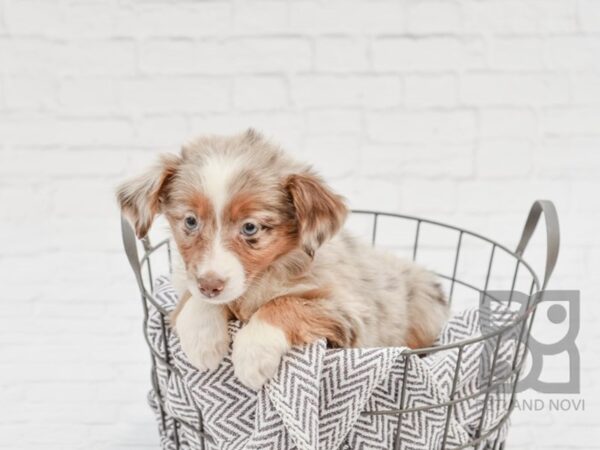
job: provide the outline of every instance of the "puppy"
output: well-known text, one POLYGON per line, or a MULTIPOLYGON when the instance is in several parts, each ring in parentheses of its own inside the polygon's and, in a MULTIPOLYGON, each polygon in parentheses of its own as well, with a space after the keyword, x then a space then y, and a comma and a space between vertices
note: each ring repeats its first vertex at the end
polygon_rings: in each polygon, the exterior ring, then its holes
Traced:
POLYGON ((297 163, 254 130, 233 136, 203 136, 185 145, 179 155, 163 155, 158 164, 146 173, 121 185, 117 194, 120 206, 135 228, 138 238, 145 236, 157 214, 163 214, 169 223, 183 265, 174 275, 174 283, 183 296, 172 320, 184 351, 193 365, 202 370, 215 369, 228 350, 227 320, 236 318, 244 323, 233 344, 232 360, 237 378, 250 388, 258 389, 275 373, 282 357, 293 345, 303 345, 324 337, 331 347, 407 346, 414 348, 431 346, 448 316, 448 304, 434 276, 419 266, 364 245, 341 229, 348 213, 343 199, 335 193, 306 165, 297 163))

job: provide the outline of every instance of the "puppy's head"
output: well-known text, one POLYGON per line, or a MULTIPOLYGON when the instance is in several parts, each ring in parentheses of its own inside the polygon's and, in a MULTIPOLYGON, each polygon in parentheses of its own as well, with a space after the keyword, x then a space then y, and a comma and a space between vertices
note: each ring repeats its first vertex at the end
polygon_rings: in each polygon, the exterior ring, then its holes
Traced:
POLYGON ((145 236, 157 214, 164 214, 170 225, 174 238, 186 267, 189 289, 211 303, 227 303, 242 296, 254 280, 287 255, 302 253, 311 257, 320 246, 337 232, 344 222, 347 210, 342 198, 334 193, 307 166, 296 163, 254 131, 250 130, 242 134, 229 137, 208 136, 197 139, 183 147, 180 156, 164 155, 154 167, 144 174, 121 185, 118 190, 117 197, 122 210, 132 223, 139 238, 145 236))

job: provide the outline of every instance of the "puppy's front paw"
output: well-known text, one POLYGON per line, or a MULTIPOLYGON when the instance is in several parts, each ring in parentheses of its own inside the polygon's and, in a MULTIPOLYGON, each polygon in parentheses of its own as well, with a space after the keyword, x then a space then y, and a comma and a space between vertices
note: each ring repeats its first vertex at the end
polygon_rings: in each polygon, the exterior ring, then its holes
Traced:
POLYGON ((227 323, 221 311, 208 309, 205 305, 199 304, 195 299, 189 301, 178 315, 175 326, 180 342, 183 351, 192 365, 202 371, 216 369, 228 351, 230 340, 227 330, 227 323))
POLYGON ((229 336, 224 336, 216 337, 207 333, 196 333, 196 336, 180 337, 182 348, 184 352, 193 366, 202 371, 209 370, 215 370, 226 355, 228 351, 229 343, 229 336))
POLYGON ((248 324, 238 332, 234 339, 232 358, 235 374, 242 383, 252 389, 257 390, 261 388, 265 382, 272 378, 276 373, 282 357, 289 350, 290 346, 283 330, 253 317, 248 324))

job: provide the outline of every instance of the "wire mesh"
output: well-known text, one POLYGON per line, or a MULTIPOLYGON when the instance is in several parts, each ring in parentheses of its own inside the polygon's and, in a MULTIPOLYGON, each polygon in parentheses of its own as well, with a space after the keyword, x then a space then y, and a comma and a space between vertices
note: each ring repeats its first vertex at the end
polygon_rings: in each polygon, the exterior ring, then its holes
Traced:
MULTIPOLYGON (((484 236, 458 227, 435 221, 405 215, 361 210, 355 210, 352 216, 369 218, 370 227, 369 234, 372 245, 377 246, 381 230, 380 219, 414 224, 414 232, 411 236, 409 245, 402 247, 404 255, 421 264, 421 254, 436 249, 436 245, 426 242, 424 226, 456 234, 454 242, 442 242, 441 249, 452 262, 447 270, 433 270, 439 278, 447 283, 448 301, 452 304, 458 288, 473 293, 480 303, 486 298, 499 303, 503 300, 495 298, 490 286, 492 279, 497 278, 510 290, 509 306, 519 278, 526 278, 529 285, 529 299, 525 308, 504 325, 481 335, 453 343, 425 348, 407 350, 403 355, 404 372, 398 409, 362 411, 367 415, 387 415, 396 417, 397 423, 394 440, 394 449, 401 449, 401 432, 406 423, 405 417, 409 414, 440 408, 446 411, 441 449, 503 449, 505 444, 501 440, 500 430, 504 427, 514 407, 519 375, 525 360, 525 351, 519 351, 521 344, 526 345, 530 333, 537 302, 531 300, 531 294, 540 290, 540 282, 535 272, 520 254, 484 236), (439 351, 457 351, 449 400, 433 405, 406 407, 406 377, 413 358, 421 358, 439 351), (483 344, 491 346, 493 353, 491 367, 485 383, 475 392, 469 395, 458 396, 457 390, 463 353, 468 346, 483 344), (449 424, 458 404, 480 397, 484 398, 478 426, 471 441, 463 445, 450 447, 448 443, 449 424), (510 370, 506 373, 496 374, 496 362, 503 338, 512 332, 518 333, 518 343, 510 370), (473 263, 469 258, 466 242, 467 238, 483 247, 485 256, 477 265, 486 269, 474 279, 463 277, 461 262, 466 266, 473 263), (485 421, 489 402, 499 389, 507 391, 510 397, 506 410, 496 423, 487 427, 485 421), (509 262, 511 275, 496 277, 495 270, 501 252, 509 262)), ((144 335, 151 354, 151 380, 159 416, 159 425, 166 435, 171 436, 175 450, 183 449, 184 433, 193 433, 204 450, 206 442, 212 443, 213 439, 205 433, 202 414, 197 408, 196 425, 171 416, 165 410, 165 395, 158 381, 159 368, 166 370, 168 375, 181 376, 172 359, 168 345, 171 329, 167 326, 168 312, 156 299, 153 292, 154 283, 152 262, 165 249, 168 262, 168 271, 173 270, 171 242, 166 238, 153 247, 147 238, 142 241, 143 251, 141 259, 128 254, 138 282, 142 298, 144 335), (162 333, 162 355, 150 343, 147 327, 150 307, 160 313, 160 325, 162 333), (144 270, 146 279, 141 275, 144 270)))

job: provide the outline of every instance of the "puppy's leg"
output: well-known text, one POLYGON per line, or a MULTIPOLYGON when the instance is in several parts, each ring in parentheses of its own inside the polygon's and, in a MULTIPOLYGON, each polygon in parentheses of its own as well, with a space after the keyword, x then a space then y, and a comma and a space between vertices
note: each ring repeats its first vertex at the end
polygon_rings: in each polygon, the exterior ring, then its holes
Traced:
POLYGON ((282 357, 292 346, 310 343, 320 338, 326 338, 333 346, 350 346, 354 338, 350 323, 332 313, 326 300, 305 295, 304 297, 296 296, 279 297, 262 306, 250 319, 247 325, 240 330, 234 339, 232 358, 236 375, 241 382, 252 389, 259 389, 264 383, 275 375, 282 357))
POLYGON ((273 325, 254 314, 249 321, 237 334, 234 339, 232 359, 236 376, 242 383, 252 389, 258 390, 266 381, 275 375, 282 356, 290 349, 291 344, 285 333, 280 327, 273 325))
POLYGON ((171 320, 179 337, 182 349, 192 364, 200 370, 213 370, 217 368, 222 359, 227 353, 230 341, 227 329, 227 313, 223 306, 209 304, 200 299, 190 295, 188 299, 183 298, 178 306, 171 320))

